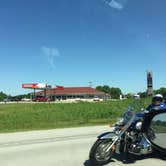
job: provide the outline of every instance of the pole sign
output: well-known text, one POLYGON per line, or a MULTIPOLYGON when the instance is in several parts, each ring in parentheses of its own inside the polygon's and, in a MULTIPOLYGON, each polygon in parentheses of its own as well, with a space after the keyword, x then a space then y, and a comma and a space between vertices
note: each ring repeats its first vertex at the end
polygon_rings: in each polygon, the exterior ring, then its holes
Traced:
POLYGON ((147 84, 148 88, 152 88, 153 87, 152 74, 153 73, 149 72, 147 74, 147 84))
POLYGON ((147 72, 147 94, 148 96, 152 96, 153 94, 153 79, 152 72, 147 72))
POLYGON ((22 88, 35 89, 48 89, 46 88, 50 89, 51 87, 51 85, 48 85, 44 83, 31 83, 29 84, 22 84, 22 88))

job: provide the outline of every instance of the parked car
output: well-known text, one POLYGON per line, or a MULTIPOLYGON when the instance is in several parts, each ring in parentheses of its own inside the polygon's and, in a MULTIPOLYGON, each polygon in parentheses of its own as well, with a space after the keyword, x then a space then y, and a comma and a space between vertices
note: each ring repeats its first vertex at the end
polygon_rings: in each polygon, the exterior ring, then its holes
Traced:
POLYGON ((27 98, 22 98, 21 101, 31 101, 31 99, 27 98))
POLYGON ((93 101, 100 102, 98 101, 102 101, 104 100, 99 98, 99 97, 95 97, 94 96, 93 101))

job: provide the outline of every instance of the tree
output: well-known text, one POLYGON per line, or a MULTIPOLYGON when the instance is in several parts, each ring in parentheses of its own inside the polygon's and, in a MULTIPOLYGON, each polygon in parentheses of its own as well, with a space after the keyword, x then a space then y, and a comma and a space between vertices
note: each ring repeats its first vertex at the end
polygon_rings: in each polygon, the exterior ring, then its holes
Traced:
POLYGON ((133 98, 133 94, 129 93, 128 93, 124 96, 127 98, 133 98))
POLYGON ((3 101, 6 97, 7 99, 7 95, 1 91, 0 94, 0 101, 3 101))
POLYGON ((162 94, 166 93, 166 88, 162 87, 159 89, 154 91, 155 94, 162 94))
POLYGON ((31 96, 31 93, 27 93, 29 94, 25 94, 13 96, 10 98, 14 101, 19 101, 23 98, 29 98, 30 100, 31 96))
POLYGON ((109 86, 107 85, 103 85, 105 86, 97 86, 96 89, 100 91, 102 91, 106 93, 110 94, 110 90, 111 90, 109 86))
POLYGON ((115 88, 113 86, 110 90, 111 98, 118 99, 119 99, 119 98, 122 93, 120 88, 115 88))
POLYGON ((109 86, 108 85, 104 85, 103 88, 103 92, 110 94, 111 90, 109 86))
POLYGON ((111 88, 107 85, 103 85, 105 86, 98 86, 95 88, 106 93, 110 94, 111 98, 115 99, 119 99, 119 98, 122 93, 120 88, 111 87, 113 88, 111 88))
POLYGON ((103 87, 101 86, 97 86, 96 89, 100 91, 103 91, 103 87))
POLYGON ((137 93, 139 94, 141 98, 146 98, 147 96, 147 92, 141 92, 137 93))

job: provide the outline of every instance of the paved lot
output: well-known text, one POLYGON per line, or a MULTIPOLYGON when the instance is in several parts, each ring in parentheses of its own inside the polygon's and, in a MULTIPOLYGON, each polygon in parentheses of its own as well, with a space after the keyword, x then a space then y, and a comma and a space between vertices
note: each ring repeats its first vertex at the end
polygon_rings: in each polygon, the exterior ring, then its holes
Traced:
MULTIPOLYGON (((99 126, 97 127, 74 128, 68 129, 63 129, 44 131, 25 132, 10 134, 0 134, 0 160, 1 166, 34 166, 38 165, 43 166, 92 166, 88 159, 89 150, 96 139, 96 136, 101 133, 110 129, 106 126, 99 126)), ((115 156, 115 158, 107 165, 110 166, 126 165, 135 166, 149 165, 154 166, 166 166, 166 161, 156 158, 136 158, 130 157, 130 160, 124 164, 123 157, 115 156)))

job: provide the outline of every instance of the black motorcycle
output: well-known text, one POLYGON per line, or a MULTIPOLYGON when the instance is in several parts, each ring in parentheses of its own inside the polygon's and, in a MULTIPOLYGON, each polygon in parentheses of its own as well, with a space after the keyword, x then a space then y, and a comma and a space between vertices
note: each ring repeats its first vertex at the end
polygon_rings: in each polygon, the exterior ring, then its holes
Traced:
POLYGON ((95 166, 98 165, 103 165, 108 163, 114 155, 115 153, 120 155, 121 154, 133 154, 138 156, 143 155, 151 154, 152 152, 157 150, 157 151, 161 152, 166 155, 166 109, 164 108, 162 109, 156 108, 150 112, 145 111, 140 113, 136 113, 133 111, 133 107, 129 107, 128 111, 126 111, 122 117, 118 120, 114 126, 114 128, 113 132, 107 132, 100 135, 99 135, 97 140, 92 147, 89 154, 90 160, 95 166))

